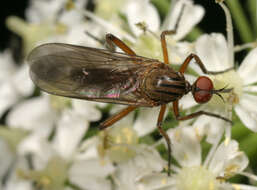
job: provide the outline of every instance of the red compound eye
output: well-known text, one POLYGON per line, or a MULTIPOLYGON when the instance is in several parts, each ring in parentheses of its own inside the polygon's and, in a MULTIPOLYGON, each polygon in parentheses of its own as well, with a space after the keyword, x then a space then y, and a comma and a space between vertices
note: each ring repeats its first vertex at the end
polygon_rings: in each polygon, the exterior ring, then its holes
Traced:
POLYGON ((213 84, 211 80, 207 77, 203 76, 199 77, 198 78, 195 82, 193 86, 195 88, 193 88, 194 90, 192 91, 193 95, 194 98, 197 103, 204 103, 208 102, 211 98, 212 96, 213 84))

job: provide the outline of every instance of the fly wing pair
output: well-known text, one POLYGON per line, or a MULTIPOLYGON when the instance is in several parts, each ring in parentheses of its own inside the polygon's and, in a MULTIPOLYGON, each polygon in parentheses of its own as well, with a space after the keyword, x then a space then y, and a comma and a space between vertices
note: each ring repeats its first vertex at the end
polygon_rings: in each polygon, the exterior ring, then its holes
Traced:
POLYGON ((139 84, 139 75, 143 73, 146 68, 156 64, 157 60, 147 58, 138 56, 133 56, 122 53, 113 52, 106 50, 79 46, 57 43, 51 43, 42 45, 34 49, 29 55, 27 60, 30 66, 30 74, 32 79, 37 86, 48 93, 69 97, 101 102, 114 103, 139 106, 151 106, 140 93, 139 84))

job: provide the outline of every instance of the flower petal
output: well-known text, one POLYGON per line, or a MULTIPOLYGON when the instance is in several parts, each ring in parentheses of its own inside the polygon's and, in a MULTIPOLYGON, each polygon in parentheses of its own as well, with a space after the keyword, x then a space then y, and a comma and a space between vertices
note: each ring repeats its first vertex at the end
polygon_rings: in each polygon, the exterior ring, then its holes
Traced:
POLYGON ((217 138, 219 135, 219 134, 224 132, 224 128, 225 123, 223 120, 216 118, 204 115, 200 116, 199 116, 193 124, 194 127, 198 134, 200 138, 206 135, 207 136, 206 141, 207 142, 212 144, 217 142, 217 138))
POLYGON ((239 75, 242 77, 244 85, 246 85, 251 84, 257 82, 257 73, 256 75, 257 67, 257 48, 251 50, 243 61, 238 70, 239 75))
POLYGON ((240 100, 239 104, 235 106, 235 110, 238 116, 241 120, 246 126, 247 127, 255 132, 257 132, 257 111, 256 107, 257 103, 257 96, 252 95, 244 93, 240 99, 240 100))
POLYGON ((13 85, 16 87, 14 88, 20 95, 25 96, 31 95, 34 90, 34 85, 32 81, 29 76, 29 68, 27 64, 24 64, 17 72, 13 78, 13 85))
POLYGON ((3 179, 7 172, 9 168, 13 161, 13 155, 8 146, 7 143, 5 143, 1 138, 0 140, 0 147, 1 151, 0 158, 0 179, 3 179))
POLYGON ((162 159, 157 151, 151 147, 143 145, 139 145, 141 146, 134 147, 137 153, 135 157, 131 159, 126 162, 120 163, 119 164, 116 171, 114 175, 118 180, 118 182, 121 188, 119 189, 124 189, 128 190, 132 189, 136 189, 136 181, 144 176, 149 175, 155 172, 160 172, 163 168, 165 163, 162 159))
POLYGON ((14 86, 10 84, 11 82, 9 81, 1 85, 0 86, 0 116, 2 116, 6 110, 17 102, 21 97, 19 94, 17 94, 13 87, 14 86))
POLYGON ((209 165, 209 170, 210 170, 218 176, 224 176, 224 174, 228 174, 225 172, 231 172, 230 174, 232 173, 239 172, 243 170, 247 167, 248 163, 248 159, 247 159, 246 155, 239 151, 238 143, 234 140, 229 140, 231 141, 227 144, 224 142, 218 147, 209 165), (231 168, 230 170, 228 169, 231 168))
POLYGON ((40 96, 42 97, 33 98, 23 102, 18 105, 13 109, 11 111, 8 115, 7 118, 7 124, 11 127, 20 127, 29 130, 31 130, 42 135, 48 136, 51 131, 54 122, 56 117, 56 113, 50 108, 47 96, 40 96))
POLYGON ((179 164, 184 167, 196 166, 201 164, 201 148, 199 140, 193 128, 185 127, 180 127, 182 126, 178 127, 179 128, 169 130, 168 133, 172 142, 172 154, 179 164))
POLYGON ((150 133, 151 132, 156 129, 157 124, 157 120, 160 108, 140 108, 140 111, 134 125, 134 128, 137 132, 139 136, 143 136, 150 133))
POLYGON ((69 178, 72 183, 77 185, 82 188, 85 189, 100 190, 98 189, 107 190, 111 190, 111 185, 110 181, 105 178, 114 170, 113 165, 109 164, 104 164, 106 165, 101 164, 100 160, 94 159, 91 159, 87 160, 75 161, 72 165, 69 172, 69 178))
MULTIPOLYGON (((229 188, 232 190, 234 190, 236 188, 242 190, 257 190, 257 187, 256 187, 252 185, 237 184, 234 183, 233 185, 234 186, 229 188)), ((224 190, 228 190, 227 186, 224 190)))
POLYGON ((49 20, 53 20, 56 19, 59 12, 63 6, 65 1, 64 0, 61 0, 57 1, 31 1, 29 5, 30 5, 28 9, 27 8, 25 13, 27 18, 30 22, 37 23, 41 21, 49 20))
POLYGON ((150 30, 155 32, 158 31, 158 30, 160 26, 160 20, 159 15, 155 7, 147 0, 139 0, 141 1, 132 0, 125 6, 124 11, 124 12, 127 17, 130 28, 135 35, 138 36, 143 33, 143 30, 139 29, 136 25, 137 23, 142 22, 146 23, 147 26, 150 30))
POLYGON ((76 155, 75 154, 74 159, 81 160, 87 159, 91 159, 98 158, 99 154, 98 153, 98 147, 101 139, 97 136, 95 136, 86 140, 81 143, 79 148, 77 149, 78 151, 76 155))
POLYGON ((30 135, 20 143, 17 150, 20 155, 24 156, 29 154, 33 155, 33 165, 35 169, 40 169, 44 168, 47 164, 49 160, 55 153, 52 147, 45 137, 38 133, 33 133, 30 135))
POLYGON ((100 119, 101 117, 101 112, 96 107, 97 103, 93 102, 86 101, 82 100, 73 99, 72 101, 72 105, 74 109, 75 112, 80 115, 84 117, 84 119, 88 120, 89 121, 96 121, 100 119))
POLYGON ((1 65, 0 76, 0 84, 7 79, 9 79, 9 78, 13 76, 11 75, 17 71, 17 66, 16 66, 12 57, 11 51, 8 49, 3 52, 0 52, 0 61, 1 65))
POLYGON ((186 94, 188 95, 184 95, 180 100, 179 108, 181 108, 181 110, 190 108, 197 105, 197 102, 193 99, 192 94, 186 94))
MULTIPOLYGON (((189 33, 196 24, 199 23, 202 18, 204 14, 204 10, 202 6, 196 5, 195 6, 191 0, 180 0, 182 1, 177 1, 177 2, 174 7, 173 7, 169 13, 170 13, 165 19, 163 28, 167 30, 171 30, 175 28, 175 24, 177 23, 179 15, 181 11, 182 6, 186 5, 185 6, 181 19, 178 25, 177 33, 173 35, 174 39, 178 40, 182 39, 185 35, 189 33)), ((173 6, 172 3, 171 6, 173 6)))
MULTIPOLYGON (((196 53, 200 58, 205 66, 209 71, 220 71, 234 66, 229 63, 228 54, 228 50, 227 43, 225 37, 221 34, 217 33, 213 33, 210 35, 205 34, 199 37, 196 42, 196 53)), ((200 71, 200 68, 197 66, 192 64, 191 66, 197 71, 200 71)), ((198 72, 201 73, 203 72, 198 72)))
POLYGON ((76 150, 76 148, 83 137, 89 125, 88 121, 82 116, 81 116, 70 110, 67 110, 63 111, 62 115, 59 121, 58 122, 56 131, 55 136, 53 141, 53 145, 62 158, 66 159, 70 159, 76 150))
POLYGON ((172 186, 176 187, 175 186, 175 184, 176 180, 172 177, 168 177, 166 173, 154 173, 149 175, 148 175, 141 178, 137 181, 137 185, 138 189, 147 190, 155 190, 159 189, 164 190, 167 188, 167 189, 172 190, 172 186))
POLYGON ((247 86, 243 87, 243 91, 248 92, 255 92, 256 94, 257 90, 257 85, 253 86, 247 86))
MULTIPOLYGON (((7 190, 31 190, 35 189, 30 181, 22 179, 15 173, 17 172, 11 172, 13 173, 9 174, 8 179, 6 183, 3 187, 5 187, 2 189, 7 190)), ((18 168, 20 168, 20 166, 15 166, 18 168)), ((25 166, 25 163, 24 164, 25 166)))
POLYGON ((172 46, 167 47, 169 48, 169 61, 170 63, 178 65, 178 64, 181 65, 187 57, 188 55, 194 51, 194 45, 191 43, 183 41, 184 42, 172 42, 171 39, 168 38, 167 40, 169 40, 166 42, 172 46), (176 44, 173 44, 174 43, 176 44))

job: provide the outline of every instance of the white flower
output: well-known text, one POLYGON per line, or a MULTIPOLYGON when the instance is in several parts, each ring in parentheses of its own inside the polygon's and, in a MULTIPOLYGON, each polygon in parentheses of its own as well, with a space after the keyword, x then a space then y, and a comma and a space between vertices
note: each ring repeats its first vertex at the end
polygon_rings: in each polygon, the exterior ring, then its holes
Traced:
POLYGON ((97 46, 98 44, 84 33, 89 30, 95 33, 100 33, 100 27, 94 26, 85 20, 84 15, 82 11, 87 3, 87 0, 80 0, 73 3, 72 1, 60 0, 61 1, 53 0, 49 1, 43 0, 37 1, 31 1, 29 6, 26 10, 27 21, 22 20, 22 19, 15 16, 9 16, 6 21, 7 25, 9 29, 22 37, 23 41, 24 50, 24 54, 27 55, 35 46, 43 43, 52 42, 72 43, 79 44, 84 44, 97 46), (69 9, 68 3, 70 3, 70 7, 69 9))
MULTIPOLYGON (((158 59, 162 61, 163 60, 162 49, 159 36, 158 38, 155 37, 160 35, 162 31, 167 30, 174 30, 177 23, 177 27, 176 34, 173 34, 166 37, 167 45, 169 52, 169 62, 173 64, 181 64, 184 60, 192 51, 192 46, 190 43, 181 41, 192 29, 196 24, 200 22, 204 14, 204 9, 199 5, 194 5, 191 0, 181 0, 176 2, 170 6, 170 10, 167 17, 166 17, 163 25, 156 29, 151 27, 151 25, 146 25, 148 30, 155 33, 156 35, 145 34, 140 35, 136 41, 132 46, 138 55, 154 58, 158 59), (182 13, 182 5, 185 7, 182 13), (181 19, 178 18, 181 13, 181 19)), ((145 22, 142 19, 141 22, 145 22)))
MULTIPOLYGON (((48 138, 51 134, 56 126, 59 131, 59 125, 61 129, 62 128, 61 132, 57 133, 60 137, 61 139, 65 137, 68 138, 72 138, 72 133, 74 132, 76 136, 85 134, 84 130, 88 127, 90 121, 96 121, 100 119, 101 115, 100 111, 94 106, 99 104, 80 100, 71 100, 67 98, 58 97, 50 95, 44 94, 46 95, 27 100, 18 105, 11 110, 7 117, 7 125, 14 129, 20 128, 25 130, 30 131, 30 135, 23 141, 18 150, 22 155, 30 151, 38 149, 38 143, 40 143, 40 138, 48 138), (75 131, 71 126, 76 125, 82 125, 86 128, 80 129, 83 131, 78 131, 80 127, 77 127, 75 131), (64 121, 66 125, 62 124, 64 121)), ((60 144, 57 146, 63 146, 67 149, 62 153, 68 155, 72 153, 68 149, 69 145, 71 150, 73 147, 78 145, 74 142, 74 145, 71 144, 70 140, 66 140, 62 142, 56 134, 55 143, 60 144), (63 145, 64 142, 70 143, 67 145, 63 145)), ((72 140, 76 141, 76 138, 72 140)), ((65 157, 64 155, 61 156, 65 157)))
MULTIPOLYGON (((10 168, 13 161, 13 155, 8 146, 7 143, 6 144, 2 138, 2 135, 0 131, 1 138, 0 140, 0 144, 1 152, 2 152, 0 156, 0 179, 3 179, 7 173, 10 168)), ((2 125, 1 127, 3 127, 2 125)))
POLYGON ((31 0, 28 7, 25 12, 26 18, 30 23, 34 23, 53 22, 59 21, 60 22, 67 25, 73 25, 80 24, 80 23, 83 19, 83 15, 79 12, 73 9, 75 8, 79 10, 83 10, 87 4, 88 0, 79 0, 74 2, 65 0, 41 0, 35 1, 31 0))
POLYGON ((0 61, 1 65, 0 78, 0 92, 1 90, 0 99, 0 115, 2 116, 6 110, 18 102, 25 97, 30 95, 33 91, 33 84, 30 79, 28 75, 28 66, 26 65, 19 66, 15 65, 10 52, 9 50, 5 50, 4 52, 0 53, 0 61))
POLYGON ((198 5, 194 5, 192 0, 178 0, 180 1, 175 1, 175 3, 171 4, 170 10, 167 17, 165 19, 162 29, 169 30, 170 30, 174 29, 176 24, 178 24, 177 33, 171 36, 174 40, 178 41, 182 39, 192 30, 194 26, 200 22, 204 15, 204 10, 202 6, 198 5), (177 23, 179 15, 181 11, 182 6, 185 6, 183 12, 181 16, 181 19, 179 23, 177 23))
MULTIPOLYGON (((226 104, 218 97, 212 97, 211 101, 206 104, 199 107, 199 109, 219 114, 226 117, 226 111, 228 111, 228 104, 232 104, 235 112, 245 125, 245 126, 254 131, 257 131, 257 112, 256 108, 257 102, 257 96, 255 95, 257 86, 256 85, 257 79, 255 71, 257 70, 257 47, 249 52, 239 67, 232 71, 217 75, 209 76, 213 80, 215 89, 218 89, 227 86, 227 88, 233 88, 232 94, 222 96, 229 102, 226 104)), ((196 49, 196 53, 200 58, 207 69, 211 71, 221 71, 233 67, 234 63, 229 63, 228 52, 229 52, 226 40, 223 35, 214 33, 210 35, 203 35, 197 40, 195 45, 196 49)), ((216 134, 223 130, 224 122, 217 119, 206 116, 201 116, 196 119, 194 126, 198 127, 200 128, 199 133, 205 133, 202 128, 207 131, 209 131, 212 137, 208 137, 211 143, 214 139, 216 134), (215 127, 219 124, 220 128, 215 127)), ((195 63, 191 65, 201 76, 203 74, 200 69, 195 63)))
POLYGON ((2 182, 0 185, 0 189, 3 190, 33 190, 32 185, 32 184, 20 178, 17 174, 17 169, 19 168, 28 169, 28 164, 27 166, 28 161, 26 157, 20 156, 16 154, 15 150, 18 142, 23 139, 22 135, 23 134, 19 135, 19 131, 9 130, 1 126, 0 135, 1 136, 0 143, 1 152, 0 161, 0 179, 2 182))
MULTIPOLYGON (((94 148, 96 150, 97 146, 96 142, 92 143, 87 147, 83 149, 83 155, 81 152, 79 147, 89 127, 89 123, 86 114, 82 115, 82 109, 75 108, 73 109, 67 109, 63 110, 56 123, 56 129, 50 140, 41 135, 32 134, 19 145, 19 155, 25 155, 30 154, 32 157, 32 161, 33 169, 27 169, 19 168, 18 176, 17 177, 26 181, 35 182, 36 185, 44 189, 49 189, 56 190, 64 188, 66 181, 81 188, 90 189, 94 189, 96 190, 100 188, 110 190, 110 182, 105 178, 113 169, 112 164, 102 164, 98 156, 87 151, 94 148), (90 166, 94 170, 88 170, 90 166), (75 109, 79 110, 79 114, 75 109)), ((88 116, 92 121, 98 119, 99 113, 95 112, 94 116, 88 116)), ((84 109, 88 109, 85 106, 84 109)))
POLYGON ((214 190, 227 189, 232 189, 236 186, 241 189, 247 189, 247 187, 257 189, 252 186, 248 186, 241 184, 234 184, 225 181, 236 174, 240 174, 248 166, 248 160, 245 154, 238 150, 238 144, 235 140, 225 141, 219 144, 219 142, 222 135, 216 138, 216 143, 211 146, 206 157, 203 159, 203 152, 207 150, 202 150, 201 143, 202 143, 194 129, 188 126, 180 126, 179 128, 168 130, 169 135, 172 140, 172 155, 176 161, 177 167, 173 162, 171 176, 169 177, 165 174, 156 173, 143 177, 137 181, 139 189, 154 189, 191 190, 203 190, 210 189, 214 190))
POLYGON ((116 185, 116 189, 121 189, 128 190, 137 188, 136 182, 140 178, 156 172, 161 172, 166 165, 166 161, 163 160, 160 155, 154 147, 147 145, 143 144, 139 144, 138 140, 138 135, 134 127, 132 127, 132 122, 131 118, 132 114, 131 114, 126 118, 124 118, 121 122, 117 123, 111 128, 107 129, 101 133, 98 149, 98 152, 104 163, 105 162, 113 162, 116 164, 116 168, 113 174, 111 175, 116 185))
POLYGON ((6 181, 3 183, 1 183, 0 188, 3 190, 32 190, 34 189, 33 184, 21 178, 18 173, 18 168, 23 168, 24 170, 28 169, 27 162, 28 164, 28 160, 24 157, 20 157, 15 159, 16 161, 17 162, 13 163, 12 164, 8 171, 6 171, 4 178, 1 178, 2 181, 6 181))
POLYGON ((36 23, 42 22, 43 19, 47 21, 56 19, 59 11, 61 11, 61 10, 65 3, 65 0, 49 0, 51 1, 41 0, 35 1, 31 0, 27 9, 26 10, 26 17, 29 22, 36 23))
POLYGON ((24 101, 13 108, 10 112, 7 117, 7 125, 11 127, 12 128, 22 128, 34 132, 32 133, 37 133, 38 135, 46 137, 51 133, 52 129, 54 126, 54 122, 57 120, 58 116, 56 110, 51 107, 50 100, 49 101, 50 96, 46 95, 44 96, 43 96, 32 98, 28 100, 24 101))
POLYGON ((101 164, 101 160, 95 159, 86 159, 84 160, 78 161, 74 162, 74 163, 71 168, 69 174, 70 181, 74 184, 84 189, 89 189, 96 190, 100 189, 105 190, 110 190, 112 189, 110 180, 106 179, 108 175, 113 172, 114 169, 112 165, 108 164, 101 164))
POLYGON ((132 158, 127 161, 128 162, 119 163, 113 177, 117 187, 116 189, 125 190, 136 189, 140 189, 138 183, 137 185, 138 180, 153 173, 160 172, 162 171, 166 163, 164 161, 160 156, 158 152, 152 147, 144 145, 139 145, 136 147, 134 147, 134 151, 136 151, 136 155, 132 158))
MULTIPOLYGON (((124 22, 121 17, 120 15, 123 14, 127 19, 130 31, 131 32, 138 37, 141 33, 142 35, 142 30, 141 30, 135 25, 139 22, 143 22, 147 24, 153 31, 157 31, 159 27, 160 23, 160 19, 157 11, 155 7, 151 4, 149 0, 144 0, 140 1, 134 0, 107 0, 105 1, 96 1, 96 9, 95 14, 101 17, 110 23, 115 27, 120 28, 127 28, 125 27, 124 26, 124 22)), ((108 32, 109 28, 105 28, 106 32, 108 32)), ((111 27, 110 29, 109 33, 110 31, 111 33, 111 27)), ((121 37, 120 35, 116 34, 117 35, 121 37)))
POLYGON ((132 32, 137 36, 138 36, 144 32, 139 28, 135 25, 141 22, 145 23, 151 30, 152 31, 157 32, 160 26, 160 20, 159 15, 156 9, 149 1, 150 0, 143 0, 139 1, 135 0, 129 0, 122 10, 126 16, 127 17, 129 26, 132 32))

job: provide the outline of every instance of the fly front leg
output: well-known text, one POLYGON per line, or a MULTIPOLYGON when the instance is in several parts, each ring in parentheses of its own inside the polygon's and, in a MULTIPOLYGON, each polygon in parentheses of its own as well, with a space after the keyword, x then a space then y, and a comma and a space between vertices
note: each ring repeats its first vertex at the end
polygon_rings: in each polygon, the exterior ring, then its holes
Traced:
POLYGON ((116 122, 123 118, 124 117, 137 108, 136 106, 128 106, 128 107, 122 110, 116 114, 112 116, 103 122, 99 125, 100 130, 106 129, 107 128, 112 125, 116 122))
POLYGON ((175 116, 177 120, 186 120, 194 118, 202 115, 206 115, 212 117, 213 117, 224 120, 225 121, 231 123, 229 124, 233 124, 231 120, 222 116, 220 116, 220 115, 209 112, 203 111, 198 111, 185 116, 180 116, 179 110, 178 101, 174 101, 176 102, 173 102, 173 109, 175 116))
POLYGON ((168 56, 167 45, 165 36, 168 35, 176 34, 178 27, 179 24, 183 14, 183 12, 185 8, 185 4, 184 3, 181 9, 177 20, 175 24, 175 26, 173 30, 166 30, 161 33, 161 43, 163 54, 164 63, 167 64, 169 64, 169 60, 168 56))
POLYGON ((163 130, 162 126, 162 122, 164 117, 164 114, 166 109, 166 105, 162 105, 160 109, 160 113, 159 114, 157 123, 157 127, 160 133, 164 138, 167 144, 168 150, 168 176, 170 176, 170 172, 171 160, 171 142, 169 137, 167 133, 163 130))
POLYGON ((169 60, 168 56, 167 45, 165 36, 168 35, 175 34, 176 32, 176 30, 165 30, 167 31, 163 31, 161 34, 161 41, 163 56, 164 62, 165 64, 169 64, 169 60))
POLYGON ((192 59, 195 59, 196 63, 201 69, 204 74, 208 74, 215 75, 224 73, 234 69, 234 67, 229 68, 225 70, 219 71, 208 71, 204 65, 201 60, 197 55, 192 53, 192 54, 189 55, 185 60, 179 70, 179 72, 183 74, 186 70, 188 66, 192 59))
POLYGON ((108 47, 111 51, 115 51, 115 45, 121 49, 122 50, 129 55, 135 55, 137 54, 122 41, 117 37, 111 34, 106 34, 106 40, 108 47))

